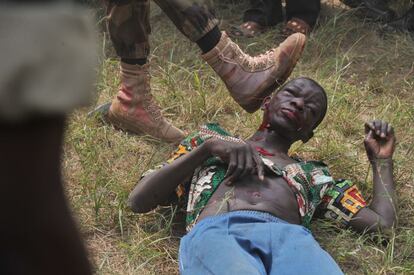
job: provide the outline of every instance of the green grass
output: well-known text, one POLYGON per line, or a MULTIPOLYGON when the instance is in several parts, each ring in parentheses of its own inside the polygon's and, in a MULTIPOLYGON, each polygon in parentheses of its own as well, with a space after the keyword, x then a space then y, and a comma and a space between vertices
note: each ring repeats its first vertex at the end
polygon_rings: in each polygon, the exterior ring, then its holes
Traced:
MULTIPOLYGON (((315 79, 326 88, 329 98, 329 113, 311 141, 306 144, 296 143, 291 151, 307 159, 321 159, 328 163, 335 177, 350 178, 356 182, 370 200, 372 192, 371 176, 363 147, 363 122, 376 118, 385 119, 395 127, 398 143, 395 155, 395 175, 399 200, 398 224, 388 243, 383 244, 380 239, 363 236, 324 221, 316 221, 312 227, 315 237, 348 274, 414 274, 414 170, 413 166, 414 140, 414 41, 410 36, 402 34, 382 34, 376 23, 371 23, 332 1, 324 1, 318 27, 310 38, 303 56, 291 76, 307 76, 315 79)), ((135 215, 125 207, 126 198, 144 171, 165 159, 173 147, 147 136, 133 136, 87 118, 87 109, 75 112, 69 122, 65 146, 64 168, 68 194, 95 267, 97 274, 178 274, 177 254, 181 227, 175 223, 183 213, 168 207, 143 215, 135 215)), ((201 59, 199 49, 183 37, 153 3, 152 8, 151 64, 152 90, 166 116, 182 129, 191 132, 205 121, 218 121, 231 132, 247 138, 261 122, 261 111, 251 115, 243 111, 229 96, 223 83, 201 59)), ((106 35, 102 47, 104 53, 99 71, 96 104, 108 101, 115 95, 118 84, 118 64, 106 35)), ((238 39, 241 48, 252 54, 263 52, 281 41, 279 26, 255 39, 238 39)), ((216 5, 222 30, 239 21, 244 7, 226 1, 216 5)), ((401 11, 409 2, 404 0, 401 11)))

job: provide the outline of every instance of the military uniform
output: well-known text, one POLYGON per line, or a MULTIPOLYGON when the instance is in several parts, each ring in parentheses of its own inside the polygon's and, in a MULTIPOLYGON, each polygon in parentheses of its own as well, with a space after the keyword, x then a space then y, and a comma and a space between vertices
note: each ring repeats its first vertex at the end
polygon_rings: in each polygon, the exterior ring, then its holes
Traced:
MULTIPOLYGON (((150 49, 148 39, 151 29, 149 20, 150 0, 106 0, 107 14, 107 25, 110 36, 117 53, 120 58, 147 58, 150 49)), ((218 22, 214 15, 211 2, 209 1, 169 0, 153 0, 167 15, 181 32, 192 41, 196 41, 202 37, 216 26, 218 22)))
MULTIPOLYGON (((272 90, 285 81, 296 63, 303 49, 306 38, 301 36, 294 36, 281 46, 256 57, 245 54, 225 33, 221 34, 217 26, 218 21, 214 14, 211 2, 207 0, 153 0, 163 10, 178 29, 190 40, 198 44, 203 52, 201 56, 212 68, 222 80, 237 103, 248 112, 255 112, 259 107, 262 99, 272 92, 272 90)), ((146 60, 150 50, 148 37, 151 31, 149 20, 150 0, 106 0, 107 14, 107 24, 111 39, 118 55, 121 59, 120 66, 120 85, 116 97, 110 102, 97 107, 93 113, 100 116, 106 121, 121 129, 138 134, 144 133, 168 142, 176 143, 185 137, 184 132, 174 126, 162 116, 161 110, 151 94, 149 64, 146 60)))

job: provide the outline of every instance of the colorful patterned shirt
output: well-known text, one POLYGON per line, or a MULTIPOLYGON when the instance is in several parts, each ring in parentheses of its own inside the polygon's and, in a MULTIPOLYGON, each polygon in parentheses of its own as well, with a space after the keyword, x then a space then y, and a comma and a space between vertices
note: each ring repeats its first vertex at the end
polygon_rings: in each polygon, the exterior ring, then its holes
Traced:
MULTIPOLYGON (((284 178, 293 191, 297 200, 299 211, 302 221, 302 225, 309 228, 312 219, 316 211, 326 218, 336 220, 346 225, 350 220, 361 208, 366 206, 366 202, 361 195, 357 187, 350 180, 334 180, 331 176, 327 167, 323 162, 317 161, 302 161, 290 164, 282 168, 277 165, 262 155, 262 159, 268 171, 284 178)), ((180 184, 176 190, 177 198, 185 198, 187 201, 187 213, 186 220, 188 232, 193 227, 202 211, 215 191, 224 179, 227 168, 227 164, 217 157, 211 157, 194 171, 191 181, 180 184)), ((201 127, 199 131, 190 135, 185 139, 181 143, 168 161, 157 168, 167 165, 182 156, 190 152, 209 138, 217 138, 232 142, 245 143, 240 139, 232 136, 217 124, 213 123, 209 123, 201 127)), ((146 175, 155 170, 150 170, 142 176, 146 175)))

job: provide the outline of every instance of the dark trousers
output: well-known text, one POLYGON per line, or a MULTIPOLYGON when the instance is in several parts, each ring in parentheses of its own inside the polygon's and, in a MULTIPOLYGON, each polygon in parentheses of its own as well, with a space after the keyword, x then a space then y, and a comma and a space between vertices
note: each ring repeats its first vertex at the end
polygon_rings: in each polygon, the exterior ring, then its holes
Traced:
MULTIPOLYGON (((250 8, 245 11, 243 22, 253 21, 258 23, 263 26, 272 26, 278 23, 283 21, 283 17, 281 0, 250 0, 250 8)), ((289 20, 293 17, 296 17, 305 21, 312 27, 314 26, 318 17, 320 9, 320 0, 286 0, 286 19, 289 20)))

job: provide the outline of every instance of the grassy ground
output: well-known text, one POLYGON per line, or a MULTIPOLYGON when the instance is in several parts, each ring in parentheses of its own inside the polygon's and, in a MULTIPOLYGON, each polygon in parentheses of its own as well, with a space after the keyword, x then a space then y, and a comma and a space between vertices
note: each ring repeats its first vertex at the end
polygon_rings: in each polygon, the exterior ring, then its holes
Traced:
MULTIPOLYGON (((308 144, 296 144, 292 150, 309 159, 321 159, 328 163, 335 177, 350 178, 359 184, 367 199, 371 199, 372 189, 371 177, 363 146, 363 122, 376 118, 384 119, 392 123, 396 130, 398 145, 395 156, 395 174, 399 199, 398 225, 387 244, 322 221, 315 222, 312 227, 315 237, 348 274, 414 274, 414 178, 413 158, 414 148, 414 40, 407 35, 381 33, 378 25, 362 19, 334 1, 324 1, 319 25, 310 38, 303 57, 291 76, 307 76, 315 79, 325 87, 330 97, 328 115, 308 144)), ((178 274, 177 256, 180 233, 175 224, 176 209, 167 207, 144 215, 134 215, 126 208, 125 200, 142 172, 163 160, 173 148, 148 136, 132 136, 87 118, 85 109, 75 113, 70 121, 66 138, 64 164, 68 194, 90 252, 97 274, 178 274)), ((260 111, 252 115, 246 113, 229 97, 224 85, 200 58, 198 48, 183 37, 154 4, 152 13, 151 59, 152 85, 153 93, 164 110, 164 114, 185 131, 192 131, 205 121, 217 121, 230 131, 245 138, 256 129, 261 119, 260 111)), ((114 96, 118 85, 118 65, 108 40, 104 37, 102 45, 103 55, 97 85, 96 104, 106 102, 114 96)), ((253 55, 268 49, 281 41, 279 26, 256 39, 239 39, 240 47, 253 55)), ((216 1, 222 30, 239 21, 245 6, 233 4, 240 1, 216 1)), ((409 3, 404 0, 398 8, 401 12, 409 3)))

